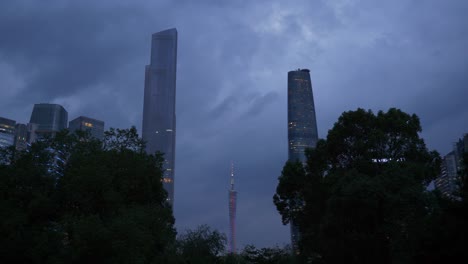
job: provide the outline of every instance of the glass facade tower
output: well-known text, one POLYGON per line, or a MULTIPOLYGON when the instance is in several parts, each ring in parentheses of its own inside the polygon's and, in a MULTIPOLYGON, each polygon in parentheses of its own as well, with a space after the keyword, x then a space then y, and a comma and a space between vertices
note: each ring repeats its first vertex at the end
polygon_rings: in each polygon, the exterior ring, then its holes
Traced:
MULTIPOLYGON (((299 161, 303 163, 306 163, 305 150, 307 148, 313 148, 317 145, 318 137, 315 109, 310 74, 309 69, 299 69, 297 70, 288 72, 288 161, 299 161)), ((297 226, 291 221, 291 238, 293 250, 297 253, 298 249, 299 231, 297 226)))
POLYGON ((37 128, 36 133, 39 138, 46 136, 55 136, 56 133, 62 130, 67 128, 68 118, 68 113, 61 105, 55 104, 51 104, 43 103, 41 104, 35 104, 33 109, 29 123, 33 123, 38 125, 37 128))
POLYGON ((305 69, 288 72, 288 140, 289 146, 288 158, 290 161, 294 161, 298 160, 302 162, 306 162, 305 153, 305 148, 312 148, 316 146, 318 138, 315 109, 311 82, 309 70, 305 69))
POLYGON ((83 116, 80 116, 69 122, 69 128, 70 132, 74 132, 78 130, 83 131, 87 131, 90 133, 91 137, 93 137, 97 139, 102 140, 104 136, 104 121, 102 121, 87 117, 83 116))
POLYGON ((165 160, 164 165, 163 185, 168 194, 168 203, 173 207, 174 197, 174 168, 175 164, 176 124, 175 104, 176 102, 176 75, 177 53, 177 30, 174 28, 152 34, 151 55, 150 64, 146 66, 145 77, 144 102, 143 113, 142 137, 146 142, 146 150, 148 154, 153 154, 157 151, 164 153, 165 160))

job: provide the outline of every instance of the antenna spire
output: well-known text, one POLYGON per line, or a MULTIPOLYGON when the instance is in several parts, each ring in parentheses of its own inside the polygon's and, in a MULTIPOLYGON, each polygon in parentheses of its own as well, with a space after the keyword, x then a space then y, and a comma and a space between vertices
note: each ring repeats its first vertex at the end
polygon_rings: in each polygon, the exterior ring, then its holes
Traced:
POLYGON ((231 162, 230 178, 231 191, 232 190, 234 190, 234 164, 232 160, 231 162))

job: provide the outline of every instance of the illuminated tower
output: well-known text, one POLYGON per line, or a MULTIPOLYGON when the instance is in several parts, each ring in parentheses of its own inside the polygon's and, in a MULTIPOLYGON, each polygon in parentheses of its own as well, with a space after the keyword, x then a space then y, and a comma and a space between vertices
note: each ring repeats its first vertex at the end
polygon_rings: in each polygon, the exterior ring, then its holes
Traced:
MULTIPOLYGON (((288 72, 288 160, 294 162, 299 161, 305 164, 306 160, 305 153, 305 148, 315 148, 318 140, 318 136, 315 109, 310 75, 310 71, 307 69, 300 69, 288 72)), ((296 254, 298 252, 299 231, 297 226, 291 221, 291 235, 292 247, 296 254)))
POLYGON ((233 254, 237 253, 236 252, 236 207, 237 193, 234 188, 234 169, 233 162, 231 162, 230 180, 229 199, 229 232, 230 230, 229 238, 229 252, 233 254))
POLYGON ((175 111, 176 97, 176 75, 177 53, 177 30, 174 28, 155 33, 152 36, 150 64, 146 66, 145 77, 144 102, 143 111, 142 137, 146 144, 146 151, 150 154, 154 154, 158 151, 162 152, 165 158, 164 165, 163 185, 168 194, 167 201, 172 207, 174 202, 174 179, 176 132, 176 115, 175 111))

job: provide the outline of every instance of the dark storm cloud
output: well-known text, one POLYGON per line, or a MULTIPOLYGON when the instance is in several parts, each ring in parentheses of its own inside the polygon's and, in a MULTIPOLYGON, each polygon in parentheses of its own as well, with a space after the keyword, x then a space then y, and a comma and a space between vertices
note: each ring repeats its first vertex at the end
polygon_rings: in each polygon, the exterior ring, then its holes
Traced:
POLYGON ((319 133, 323 138, 341 113, 359 107, 377 110, 397 107, 420 116, 428 145, 446 154, 452 142, 468 130, 467 86, 468 58, 468 25, 465 21, 468 5, 463 1, 371 1, 261 1, 57 1, 2 1, 0 7, 0 115, 27 123, 34 102, 51 102, 65 105, 70 118, 85 115, 106 121, 106 127, 140 127, 143 97, 144 68, 149 62, 151 34, 164 29, 176 27, 179 33, 177 81, 177 133, 175 203, 176 225, 180 231, 201 224, 207 224, 227 232, 227 194, 230 159, 235 161, 238 193, 238 245, 254 243, 260 246, 288 243, 289 235, 273 205, 272 198, 282 166, 287 158, 286 94, 287 72, 299 68, 311 69, 319 133))
POLYGON ((75 93, 77 89, 81 89, 104 78, 108 78, 115 72, 115 66, 122 63, 133 54, 124 51, 131 45, 131 40, 117 37, 116 29, 123 31, 129 23, 128 18, 138 15, 137 11, 129 7, 117 6, 109 10, 98 6, 91 8, 80 1, 75 1, 64 4, 55 3, 59 6, 38 4, 30 6, 26 5, 2 8, 0 16, 0 31, 6 36, 0 43, 1 57, 15 67, 19 71, 31 76, 28 82, 23 96, 27 95, 37 99, 43 99, 51 94, 55 96, 66 96, 75 93))
POLYGON ((215 107, 210 113, 210 117, 213 119, 217 119, 217 118, 222 116, 227 112, 232 111, 238 104, 239 106, 239 97, 233 96, 235 95, 230 95, 222 100, 219 104, 215 106, 215 107))
POLYGON ((257 116, 268 104, 273 103, 278 99, 278 93, 272 92, 266 93, 268 94, 253 97, 249 104, 250 106, 248 110, 243 114, 243 117, 248 118, 257 116))

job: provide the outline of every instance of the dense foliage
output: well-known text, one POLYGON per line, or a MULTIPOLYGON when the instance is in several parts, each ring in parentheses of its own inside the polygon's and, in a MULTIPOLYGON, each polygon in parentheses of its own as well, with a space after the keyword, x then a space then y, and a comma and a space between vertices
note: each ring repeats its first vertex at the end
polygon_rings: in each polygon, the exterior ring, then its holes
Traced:
POLYGON ((203 225, 194 230, 188 230, 179 237, 177 241, 177 247, 179 263, 190 263, 194 264, 215 263, 220 263, 221 259, 219 254, 224 253, 226 242, 226 238, 224 234, 222 234, 216 230, 211 230, 207 225, 203 225))
POLYGON ((267 264, 288 264, 295 263, 294 258, 291 253, 292 249, 289 247, 282 248, 278 247, 268 248, 262 248, 258 249, 251 245, 247 245, 242 251, 240 255, 243 264, 244 263, 267 264))
POLYGON ((300 248, 301 258, 316 263, 417 263, 431 260, 453 259, 454 254, 460 255, 463 243, 467 234, 462 222, 466 220, 466 207, 461 202, 446 200, 435 193, 427 191, 427 185, 440 173, 440 158, 437 152, 427 150, 424 142, 419 136, 421 129, 418 117, 395 109, 375 114, 370 111, 358 110, 343 113, 328 134, 326 140, 320 140, 315 149, 309 149, 306 154, 308 162, 305 167, 299 162, 287 162, 282 171, 274 200, 285 224, 294 221, 299 227, 301 235, 300 248))
POLYGON ((176 238, 173 216, 161 183, 163 172, 163 156, 159 153, 150 156, 144 152, 145 144, 138 136, 136 129, 109 129, 103 141, 95 140, 85 133, 70 134, 66 131, 59 132, 55 137, 39 141, 23 152, 18 152, 14 148, 0 149, 0 263, 176 263, 288 263, 289 252, 278 248, 258 250, 251 246, 238 255, 225 255, 226 235, 203 225, 194 230, 187 230, 176 238))
POLYGON ((148 155, 144 152, 144 144, 138 136, 135 128, 108 131, 103 142, 91 139, 87 134, 70 135, 67 131, 59 133, 55 138, 35 143, 27 152, 16 152, 11 149, 3 152, 3 163, 0 167, 0 263, 162 263, 175 243, 174 221, 170 207, 166 205, 166 194, 161 184, 163 159, 160 154, 148 155))

